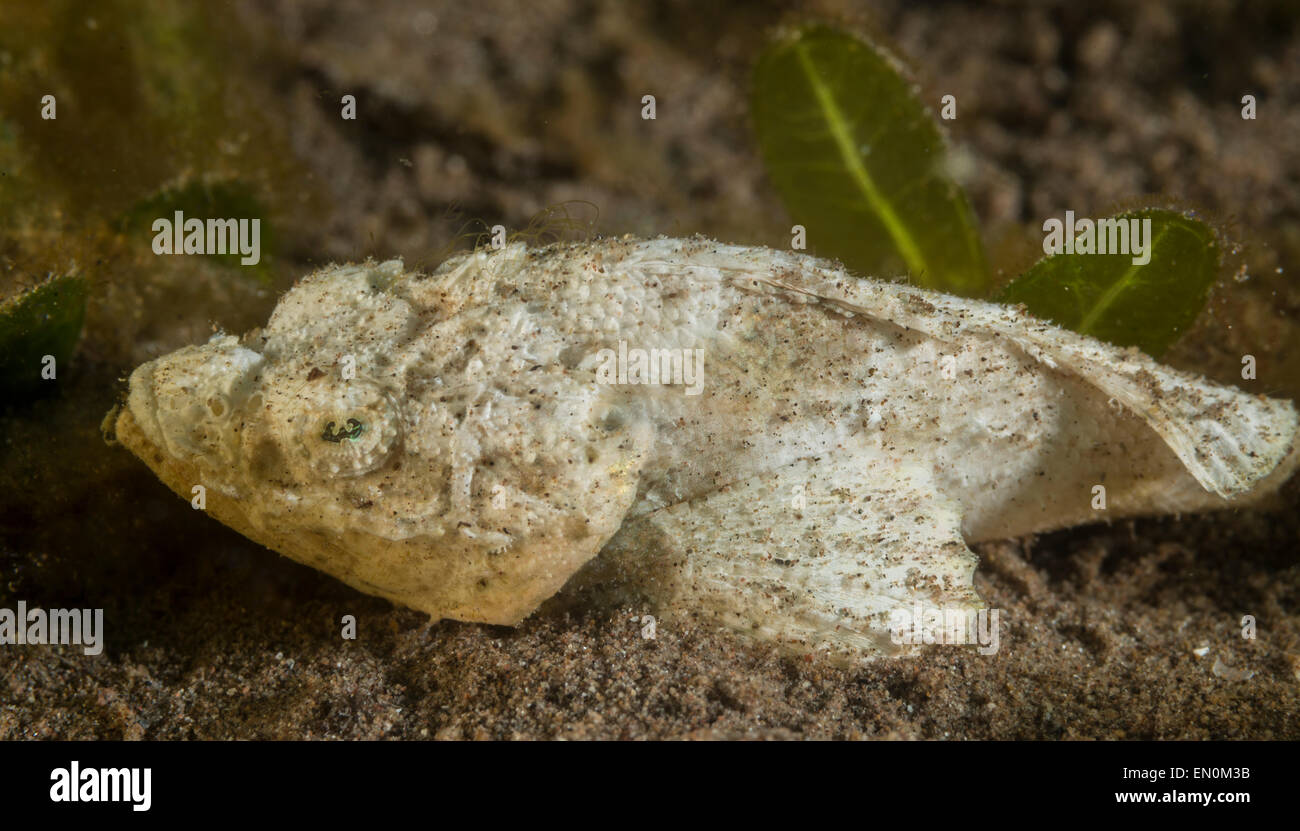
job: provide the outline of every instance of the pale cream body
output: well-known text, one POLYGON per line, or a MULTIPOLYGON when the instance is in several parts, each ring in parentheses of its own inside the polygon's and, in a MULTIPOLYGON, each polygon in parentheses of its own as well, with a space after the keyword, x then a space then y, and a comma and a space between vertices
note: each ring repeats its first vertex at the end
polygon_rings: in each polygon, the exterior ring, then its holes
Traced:
POLYGON ((886 613, 902 603, 974 607, 972 542, 1122 516, 1216 508, 1273 489, 1295 466, 1296 412, 1290 403, 1248 395, 1032 319, 1015 309, 850 276, 831 264, 796 254, 696 240, 605 241, 530 251, 519 245, 455 258, 429 277, 404 273, 399 263, 329 268, 305 279, 283 298, 264 331, 240 342, 226 336, 137 368, 117 430, 120 439, 187 499, 197 483, 209 489, 208 511, 251 538, 368 591, 445 618, 516 624, 606 547, 581 580, 640 580, 650 600, 781 641, 888 654, 886 613), (603 351, 621 342, 629 349, 703 350, 700 395, 677 384, 606 385, 596 379, 603 351), (326 441, 321 428, 355 416, 366 428, 357 440, 326 441), (1105 510, 1096 509, 1097 485, 1105 488, 1105 510))

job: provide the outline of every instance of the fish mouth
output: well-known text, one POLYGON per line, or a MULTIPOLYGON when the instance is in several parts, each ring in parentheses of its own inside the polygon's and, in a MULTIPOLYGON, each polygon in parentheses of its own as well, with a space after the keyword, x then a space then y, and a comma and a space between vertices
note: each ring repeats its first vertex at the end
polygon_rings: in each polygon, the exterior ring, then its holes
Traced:
MULTIPOLYGON (((235 337, 217 334, 204 345, 188 346, 139 366, 131 373, 128 392, 121 412, 129 414, 136 433, 147 438, 150 448, 169 457, 197 462, 203 458, 220 467, 238 463, 240 452, 237 427, 246 407, 255 402, 258 394, 260 373, 265 360, 262 355, 239 345, 235 337)), ((118 425, 125 423, 119 413, 118 425)))
MULTIPOLYGON (((119 445, 128 450, 171 487, 171 483, 165 478, 164 473, 169 456, 156 438, 152 437, 137 417, 131 404, 129 395, 124 395, 110 409, 101 421, 100 430, 105 443, 111 446, 119 445)), ((137 368, 131 379, 134 385, 137 368)))
POLYGON ((165 452, 142 428, 134 415, 131 407, 118 404, 105 417, 105 438, 123 446, 142 461, 161 477, 161 472, 167 458, 165 452), (111 426, 111 437, 107 430, 111 426), (108 424, 111 418, 113 423, 108 424))
POLYGON ((162 454, 163 443, 161 439, 161 431, 156 419, 142 418, 140 414, 148 414, 150 404, 154 399, 151 368, 154 362, 149 362, 138 367, 130 374, 126 399, 117 405, 117 417, 114 424, 115 439, 129 449, 143 460, 148 460, 141 450, 148 452, 150 457, 162 454))

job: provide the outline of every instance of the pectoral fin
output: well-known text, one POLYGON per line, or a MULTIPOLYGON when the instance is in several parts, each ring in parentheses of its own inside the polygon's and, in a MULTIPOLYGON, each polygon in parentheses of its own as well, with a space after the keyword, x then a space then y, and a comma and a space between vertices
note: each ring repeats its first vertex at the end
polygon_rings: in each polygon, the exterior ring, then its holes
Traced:
MULTIPOLYGON (((1300 414, 1291 402, 1254 395, 1164 366, 1136 349, 1123 349, 1033 318, 1022 309, 931 292, 901 284, 854 278, 839 267, 792 253, 703 243, 681 252, 697 275, 722 274, 736 287, 749 291, 773 291, 811 299, 841 313, 867 316, 950 343, 992 337, 1014 344, 1048 370, 1073 375, 1096 389, 1099 394, 1144 420, 1204 490, 1228 502, 1271 492, 1300 467, 1300 414)), ((681 272, 680 261, 670 267, 681 272)))
POLYGON ((854 659, 912 652, 912 647, 891 641, 891 614, 946 610, 973 611, 983 606, 971 583, 977 560, 961 538, 959 506, 936 491, 928 473, 919 467, 899 467, 885 461, 840 457, 803 460, 774 472, 743 480, 697 499, 671 506, 627 522, 598 558, 600 573, 584 575, 586 581, 630 579, 664 616, 706 619, 795 649, 824 651, 854 659))
POLYGON ((1300 416, 1292 402, 1253 395, 1163 365, 1135 349, 1125 349, 1039 321, 1017 308, 928 292, 902 285, 859 280, 808 280, 792 269, 781 278, 754 281, 776 289, 814 296, 845 311, 872 316, 949 341, 968 336, 994 335, 1016 345, 1048 369, 1072 374, 1147 422, 1205 490, 1228 501, 1277 487, 1300 465, 1300 416))

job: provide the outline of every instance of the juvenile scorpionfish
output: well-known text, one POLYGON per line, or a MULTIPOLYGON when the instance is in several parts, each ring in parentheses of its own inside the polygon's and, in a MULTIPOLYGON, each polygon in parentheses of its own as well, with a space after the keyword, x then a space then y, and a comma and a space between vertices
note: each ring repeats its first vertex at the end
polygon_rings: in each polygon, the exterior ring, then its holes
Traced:
POLYGON ((890 613, 901 608, 976 610, 983 605, 971 582, 977 559, 967 544, 1119 517, 1210 509, 1246 502, 1275 489, 1297 466, 1297 412, 1291 403, 1245 393, 1032 318, 1022 310, 853 276, 839 266, 804 255, 707 241, 662 238, 478 251, 449 260, 430 275, 407 272, 400 261, 329 267, 303 279, 283 296, 266 326, 241 338, 222 334, 137 367, 116 422, 116 437, 181 496, 204 485, 209 513, 249 538, 369 593, 441 618, 515 625, 569 583, 622 579, 661 613, 711 621, 792 647, 864 658, 913 652, 891 638, 890 613))

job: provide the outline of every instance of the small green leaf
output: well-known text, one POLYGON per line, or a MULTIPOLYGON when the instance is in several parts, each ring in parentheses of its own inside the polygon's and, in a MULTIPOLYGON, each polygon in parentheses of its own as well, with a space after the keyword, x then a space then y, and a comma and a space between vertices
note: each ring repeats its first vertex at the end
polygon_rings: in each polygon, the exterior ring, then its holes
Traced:
POLYGON ((79 275, 65 275, 47 281, 0 306, 0 402, 11 404, 40 393, 57 389, 57 380, 63 376, 81 331, 86 309, 87 281, 79 275), (48 364, 47 356, 53 356, 55 377, 52 381, 42 377, 42 371, 48 364))
MULTIPOLYGON (((1045 258, 1004 288, 996 299, 1005 303, 1022 303, 1036 316, 1060 326, 1122 346, 1136 346, 1154 357, 1160 357, 1197 318, 1218 275, 1221 253, 1215 233, 1207 224, 1171 210, 1150 209, 1117 215, 1102 222, 1128 221, 1132 249, 1132 220, 1150 221, 1150 231, 1139 237, 1148 248, 1149 262, 1136 264, 1131 253, 1060 253, 1045 258)), ((1086 243, 1086 229, 1075 236, 1075 248, 1086 243)), ((1097 249, 1103 233, 1093 229, 1092 247, 1097 249)))
POLYGON ((796 31, 767 47, 755 67, 751 103, 755 128, 769 175, 796 223, 806 226, 810 249, 839 258, 853 270, 872 276, 907 272, 917 285, 973 296, 985 293, 990 282, 984 254, 965 193, 948 177, 944 144, 935 122, 889 59, 867 42, 829 28, 818 26, 796 31))

